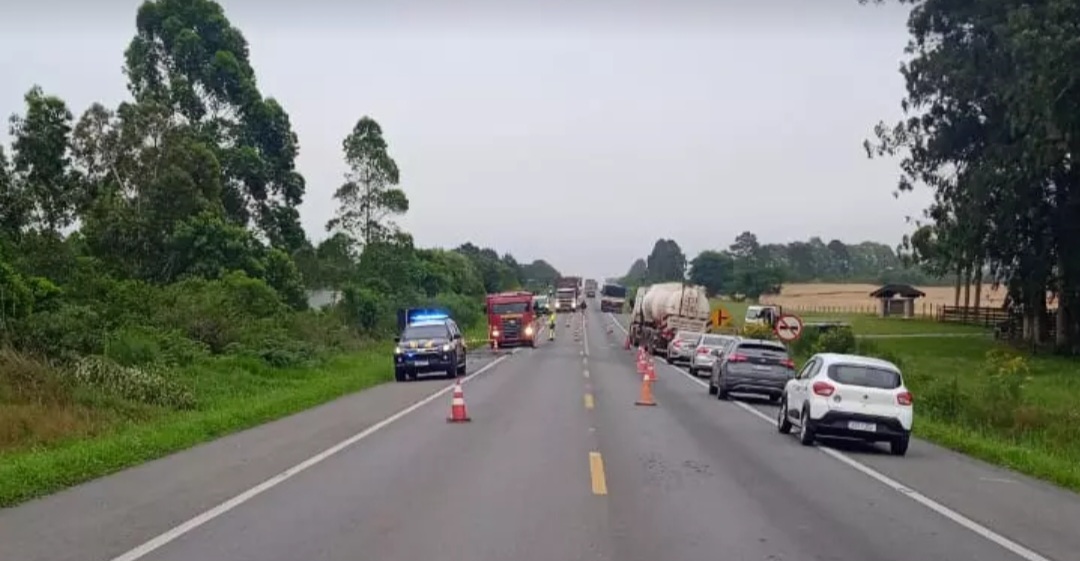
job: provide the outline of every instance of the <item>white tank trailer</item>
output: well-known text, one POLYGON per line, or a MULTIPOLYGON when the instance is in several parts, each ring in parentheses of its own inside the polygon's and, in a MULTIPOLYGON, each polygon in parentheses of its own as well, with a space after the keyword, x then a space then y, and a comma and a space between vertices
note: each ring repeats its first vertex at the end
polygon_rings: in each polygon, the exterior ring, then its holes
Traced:
POLYGON ((682 330, 704 332, 707 327, 711 310, 705 288, 701 286, 672 282, 640 287, 637 292, 631 316, 630 331, 631 344, 635 346, 644 345, 651 354, 665 355, 669 344, 676 333, 682 330))

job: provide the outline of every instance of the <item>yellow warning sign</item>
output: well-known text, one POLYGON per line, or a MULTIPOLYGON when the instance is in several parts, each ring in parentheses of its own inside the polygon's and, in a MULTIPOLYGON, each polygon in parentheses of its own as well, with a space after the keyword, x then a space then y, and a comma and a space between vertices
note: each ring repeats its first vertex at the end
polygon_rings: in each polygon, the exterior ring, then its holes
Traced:
POLYGON ((716 328, 729 326, 731 323, 731 315, 722 305, 713 310, 710 319, 711 325, 716 328))

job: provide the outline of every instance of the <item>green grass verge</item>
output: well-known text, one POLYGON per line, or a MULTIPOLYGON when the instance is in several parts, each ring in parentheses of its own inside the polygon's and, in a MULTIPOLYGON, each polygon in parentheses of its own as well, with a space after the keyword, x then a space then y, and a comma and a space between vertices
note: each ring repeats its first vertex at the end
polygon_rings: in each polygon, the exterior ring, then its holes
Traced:
POLYGON ((95 434, 53 442, 28 449, 11 450, 0 454, 0 507, 5 507, 141 463, 240 430, 292 414, 333 399, 392 379, 389 344, 382 343, 358 352, 331 357, 312 365, 294 368, 273 368, 256 359, 225 357, 208 361, 176 372, 177 377, 194 390, 199 406, 195 411, 177 412, 131 406, 138 410, 95 434))
POLYGON ((1077 361, 1053 356, 1024 356, 1024 371, 1000 372, 987 363, 987 352, 1002 347, 988 338, 897 338, 874 340, 874 346, 901 358, 907 384, 916 396, 915 434, 960 452, 1080 491, 1080 415, 1074 406, 1080 399, 1080 379, 1075 375, 1077 361))

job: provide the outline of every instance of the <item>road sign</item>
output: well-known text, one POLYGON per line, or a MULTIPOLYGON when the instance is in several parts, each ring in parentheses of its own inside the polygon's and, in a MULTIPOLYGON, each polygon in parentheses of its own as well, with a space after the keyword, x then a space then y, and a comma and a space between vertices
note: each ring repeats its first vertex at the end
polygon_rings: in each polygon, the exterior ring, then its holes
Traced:
POLYGON ((803 330, 803 321, 799 317, 789 314, 782 314, 778 319, 774 328, 774 332, 779 339, 784 342, 792 342, 800 338, 803 330))
POLYGON ((712 311, 710 318, 711 325, 714 327, 725 327, 731 324, 731 314, 723 307, 721 306, 712 311))

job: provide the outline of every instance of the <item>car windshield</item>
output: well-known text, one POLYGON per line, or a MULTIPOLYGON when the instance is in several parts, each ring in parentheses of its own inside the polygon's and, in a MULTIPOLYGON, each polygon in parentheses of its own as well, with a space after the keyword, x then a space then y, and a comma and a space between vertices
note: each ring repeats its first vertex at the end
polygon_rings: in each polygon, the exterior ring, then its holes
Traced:
POLYGON ((434 339, 437 338, 448 338, 448 328, 444 325, 435 324, 433 325, 416 325, 408 326, 404 331, 401 338, 403 340, 434 339))
POLYGON ((508 302, 506 303, 494 303, 491 307, 491 313, 498 315, 511 314, 518 314, 526 312, 528 309, 528 303, 524 302, 508 302))
POLYGON ((602 291, 602 295, 615 298, 625 298, 627 290, 623 287, 619 286, 608 285, 603 287, 602 291))
POLYGON ((830 366, 826 375, 832 380, 842 384, 881 389, 894 389, 899 388, 902 382, 900 374, 891 370, 866 365, 846 364, 835 364, 830 366))
POLYGON ((738 346, 737 352, 744 354, 759 355, 768 355, 772 353, 778 353, 786 356, 787 352, 785 348, 780 346, 764 343, 745 343, 738 346))
POLYGON ((746 319, 756 319, 760 317, 762 312, 765 308, 758 306, 751 306, 747 308, 745 316, 746 319))
POLYGON ((725 346, 730 339, 725 337, 714 336, 710 336, 706 335, 702 339, 699 344, 704 346, 715 347, 719 348, 725 346))

